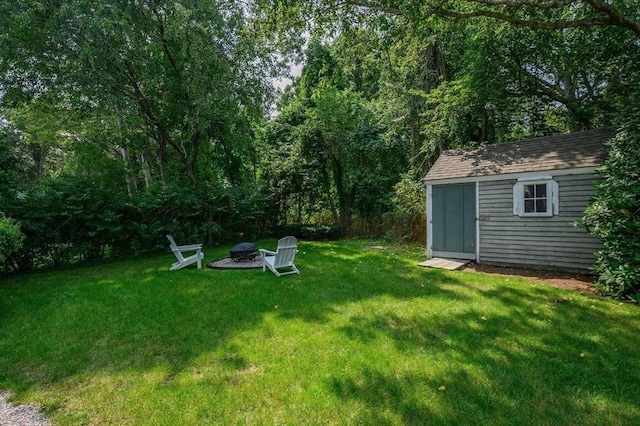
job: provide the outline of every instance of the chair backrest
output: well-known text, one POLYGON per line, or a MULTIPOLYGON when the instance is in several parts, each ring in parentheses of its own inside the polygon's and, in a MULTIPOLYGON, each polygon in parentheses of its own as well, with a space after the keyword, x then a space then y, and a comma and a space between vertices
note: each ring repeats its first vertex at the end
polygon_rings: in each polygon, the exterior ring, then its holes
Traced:
POLYGON ((179 261, 184 261, 184 257, 178 248, 178 247, 171 235, 166 235, 166 236, 170 242, 170 247, 172 251, 179 261))
POLYGON ((291 266, 295 257, 297 250, 297 239, 292 236, 281 238, 278 242, 274 264, 275 268, 282 267, 291 266))

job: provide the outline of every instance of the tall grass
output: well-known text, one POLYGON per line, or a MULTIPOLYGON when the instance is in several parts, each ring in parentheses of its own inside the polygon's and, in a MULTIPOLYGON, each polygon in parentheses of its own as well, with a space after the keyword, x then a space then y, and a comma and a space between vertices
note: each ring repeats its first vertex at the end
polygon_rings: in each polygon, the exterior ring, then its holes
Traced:
MULTIPOLYGON (((634 424, 640 419, 640 333, 639 308, 519 279, 468 272, 447 272, 416 267, 424 255, 421 247, 387 245, 383 242, 355 241, 301 243, 296 263, 302 274, 278 278, 261 270, 199 270, 192 268, 170 272, 171 255, 21 276, 0 282, 0 388, 13 392, 15 401, 39 404, 57 424, 179 425, 200 424, 374 424, 567 425, 634 424)), ((224 256, 228 247, 205 250, 208 260, 224 256)), ((259 246, 274 249, 275 241, 264 241, 259 246)))

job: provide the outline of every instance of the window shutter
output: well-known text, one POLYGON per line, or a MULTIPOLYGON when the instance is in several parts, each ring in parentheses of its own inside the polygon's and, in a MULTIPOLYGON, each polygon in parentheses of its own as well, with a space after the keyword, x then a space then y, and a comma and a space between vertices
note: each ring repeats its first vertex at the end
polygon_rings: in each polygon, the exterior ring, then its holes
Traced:
POLYGON ((513 215, 519 216, 524 208, 523 204, 524 196, 524 187, 522 183, 516 183, 513 188, 513 215))
POLYGON ((552 202, 552 214, 554 215, 558 215, 559 213, 559 195, 558 184, 555 180, 551 180, 549 183, 551 187, 552 194, 551 198, 552 202))

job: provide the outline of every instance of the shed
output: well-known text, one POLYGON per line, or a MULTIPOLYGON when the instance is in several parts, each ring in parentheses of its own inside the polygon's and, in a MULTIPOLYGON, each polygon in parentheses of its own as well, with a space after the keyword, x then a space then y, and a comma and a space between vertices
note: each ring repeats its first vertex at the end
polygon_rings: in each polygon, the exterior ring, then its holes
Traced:
POLYGON ((479 263, 498 265, 552 268, 562 270, 588 272, 595 261, 595 253, 602 248, 602 241, 574 224, 581 217, 595 191, 596 168, 602 164, 608 154, 604 142, 616 135, 612 129, 595 130, 550 136, 486 146, 468 150, 448 150, 443 152, 424 179, 427 190, 427 256, 474 260, 479 263))

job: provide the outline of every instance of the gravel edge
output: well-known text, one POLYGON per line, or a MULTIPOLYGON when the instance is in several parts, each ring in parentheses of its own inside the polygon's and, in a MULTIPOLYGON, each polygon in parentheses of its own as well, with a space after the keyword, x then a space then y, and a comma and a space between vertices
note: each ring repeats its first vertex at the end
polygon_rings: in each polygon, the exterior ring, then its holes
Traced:
POLYGON ((53 424, 48 420, 44 414, 40 412, 38 407, 33 405, 13 405, 6 400, 11 396, 9 392, 0 391, 0 425, 7 426, 53 426, 53 424))

